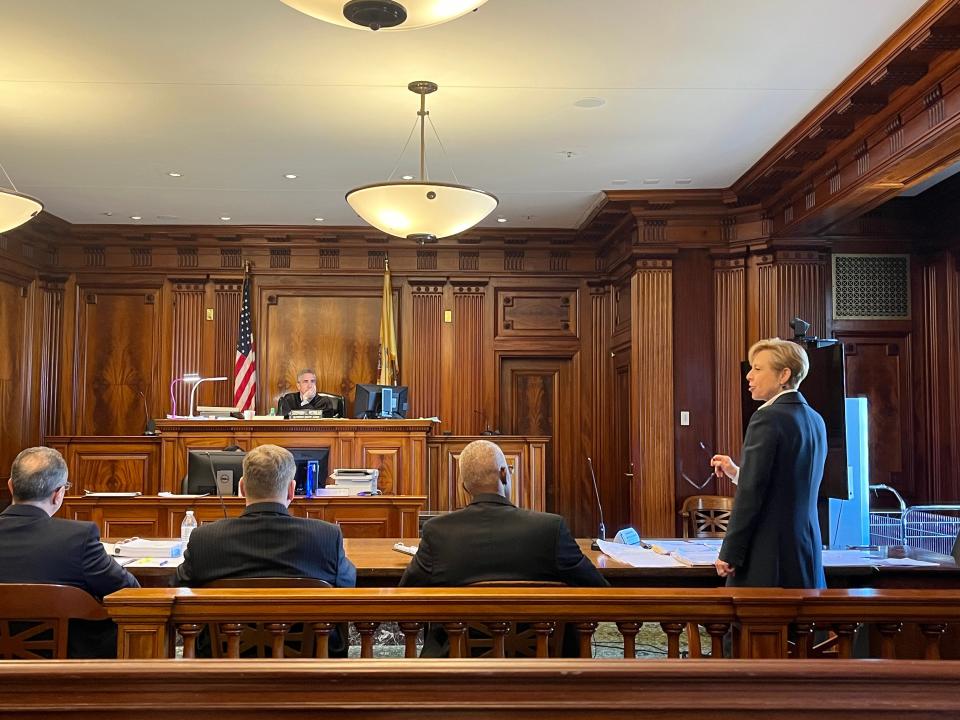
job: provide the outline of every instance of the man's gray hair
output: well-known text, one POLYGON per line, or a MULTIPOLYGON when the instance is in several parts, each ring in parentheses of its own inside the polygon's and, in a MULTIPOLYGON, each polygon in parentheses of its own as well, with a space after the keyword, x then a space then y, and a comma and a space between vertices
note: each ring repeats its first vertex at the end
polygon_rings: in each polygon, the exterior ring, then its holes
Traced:
POLYGON ((31 447, 20 452, 14 460, 11 469, 12 496, 16 502, 34 502, 46 500, 58 489, 67 483, 68 469, 63 457, 57 450, 45 447, 31 447))
POLYGON ((266 443, 251 450, 243 458, 243 475, 245 495, 249 498, 264 500, 271 499, 285 499, 289 482, 295 477, 296 465, 292 454, 284 448, 266 443))
POLYGON ((472 495, 483 493, 497 493, 501 483, 500 474, 500 469, 505 467, 509 473, 509 467, 501 449, 494 443, 484 440, 477 440, 468 444, 461 452, 459 456, 459 473, 461 481, 466 491, 472 495))
POLYGON ((312 368, 303 368, 298 372, 297 377, 297 382, 299 382, 304 375, 311 374, 316 378, 317 374, 312 368))

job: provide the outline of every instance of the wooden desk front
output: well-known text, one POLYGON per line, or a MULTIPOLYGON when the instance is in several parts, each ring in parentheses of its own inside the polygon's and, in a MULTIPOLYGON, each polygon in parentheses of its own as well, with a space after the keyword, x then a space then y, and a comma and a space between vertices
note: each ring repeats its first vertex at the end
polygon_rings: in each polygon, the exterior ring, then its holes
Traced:
MULTIPOLYGON (((223 517, 223 509, 217 497, 206 497, 193 499, 146 496, 121 498, 107 497, 70 497, 65 498, 59 517, 96 522, 102 537, 118 539, 136 536, 158 538, 179 536, 180 526, 187 510, 193 509, 199 523, 214 521, 223 517)), ((427 500, 424 496, 381 495, 370 497, 346 497, 296 498, 289 508, 292 515, 325 520, 339 525, 345 537, 362 538, 393 538, 401 536, 416 537, 418 533, 418 515, 427 500)), ((245 505, 244 498, 228 497, 223 501, 228 516, 240 516, 245 505)))

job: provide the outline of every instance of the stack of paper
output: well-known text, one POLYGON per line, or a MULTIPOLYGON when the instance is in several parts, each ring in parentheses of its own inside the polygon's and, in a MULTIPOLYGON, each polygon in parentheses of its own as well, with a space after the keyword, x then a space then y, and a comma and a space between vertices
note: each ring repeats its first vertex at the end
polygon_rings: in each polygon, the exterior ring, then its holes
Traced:
POLYGON ((120 541, 114 545, 114 554, 121 557, 136 558, 173 558, 180 557, 182 553, 182 544, 180 540, 150 540, 138 538, 131 538, 130 540, 120 541))

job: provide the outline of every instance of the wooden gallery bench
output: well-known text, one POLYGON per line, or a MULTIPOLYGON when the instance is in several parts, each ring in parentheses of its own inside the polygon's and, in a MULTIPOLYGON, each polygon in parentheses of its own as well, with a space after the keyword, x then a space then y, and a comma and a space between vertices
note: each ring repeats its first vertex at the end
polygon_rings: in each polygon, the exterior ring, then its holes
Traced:
POLYGON ((492 637, 492 656, 503 657, 504 639, 513 622, 528 624, 536 633, 536 657, 547 657, 549 640, 558 623, 566 623, 578 634, 580 657, 591 657, 591 638, 600 622, 615 623, 623 639, 624 658, 636 657, 636 636, 643 623, 658 623, 666 635, 668 658, 680 658, 680 637, 688 623, 700 623, 712 639, 712 658, 722 658, 724 634, 734 629, 733 649, 740 659, 811 658, 814 630, 828 630, 835 634, 837 658, 851 658, 854 635, 860 623, 870 623, 876 636, 874 656, 889 659, 897 657, 897 638, 905 624, 917 625, 920 639, 919 657, 930 660, 940 659, 940 640, 948 624, 960 622, 960 590, 858 590, 559 588, 473 587, 469 588, 301 589, 124 589, 105 598, 105 606, 118 625, 118 657, 127 659, 172 658, 177 633, 184 638, 184 658, 194 657, 196 638, 206 624, 215 624, 228 639, 228 656, 238 657, 240 632, 247 623, 259 623, 272 637, 273 657, 282 656, 285 637, 294 623, 306 623, 315 636, 314 656, 326 658, 328 637, 336 623, 352 623, 361 635, 360 657, 373 658, 374 633, 382 622, 397 622, 404 637, 406 658, 415 658, 417 637, 427 622, 441 623, 450 638, 450 657, 464 657, 468 625, 484 623, 492 637))

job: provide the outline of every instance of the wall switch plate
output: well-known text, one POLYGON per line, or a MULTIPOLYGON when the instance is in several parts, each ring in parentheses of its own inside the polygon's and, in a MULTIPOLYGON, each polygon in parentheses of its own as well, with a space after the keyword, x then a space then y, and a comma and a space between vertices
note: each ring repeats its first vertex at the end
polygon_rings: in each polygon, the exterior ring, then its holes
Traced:
POLYGON ((680 411, 680 426, 690 426, 690 415, 689 411, 680 411))
POLYGON ((444 310, 444 322, 447 323, 451 323, 452 321, 452 311, 450 310, 444 310))
POLYGON ((206 308, 206 320, 209 321, 213 321, 214 319, 214 308, 206 308))

